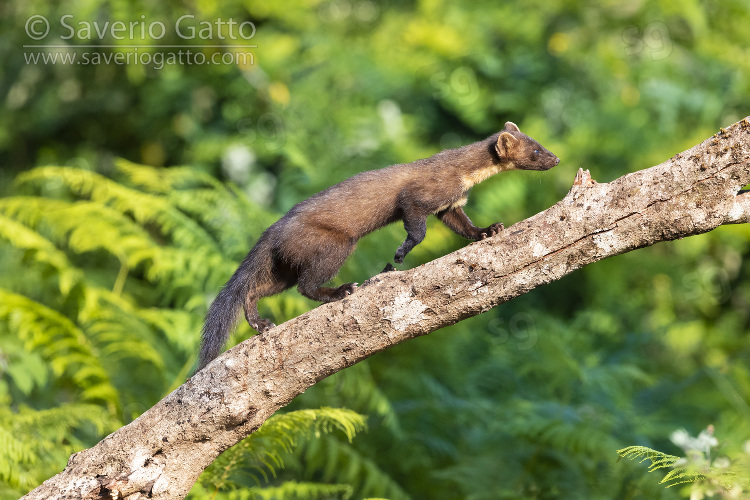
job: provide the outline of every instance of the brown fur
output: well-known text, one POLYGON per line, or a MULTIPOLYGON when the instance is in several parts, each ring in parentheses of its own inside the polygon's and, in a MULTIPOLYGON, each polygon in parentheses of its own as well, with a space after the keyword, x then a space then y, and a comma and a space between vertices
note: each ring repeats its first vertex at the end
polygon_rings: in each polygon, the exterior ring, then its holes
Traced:
POLYGON ((349 283, 333 288, 321 286, 336 274, 361 237, 388 224, 402 220, 408 236, 395 254, 395 262, 401 263, 410 250, 424 239, 426 229, 426 218, 434 213, 447 227, 465 238, 479 240, 496 234, 503 228, 500 222, 481 229, 473 224, 462 209, 472 186, 500 172, 514 169, 546 170, 558 164, 559 159, 535 141, 522 133, 514 123, 507 122, 504 129, 484 140, 455 149, 446 150, 428 158, 357 174, 297 204, 285 215, 265 231, 211 307, 204 326, 201 367, 218 353, 216 335, 226 340, 224 315, 233 316, 238 301, 244 305, 245 316, 250 326, 262 333, 275 325, 269 320, 260 318, 257 309, 257 300, 297 285, 300 293, 314 300, 325 302, 338 300, 354 292, 357 284, 349 283))

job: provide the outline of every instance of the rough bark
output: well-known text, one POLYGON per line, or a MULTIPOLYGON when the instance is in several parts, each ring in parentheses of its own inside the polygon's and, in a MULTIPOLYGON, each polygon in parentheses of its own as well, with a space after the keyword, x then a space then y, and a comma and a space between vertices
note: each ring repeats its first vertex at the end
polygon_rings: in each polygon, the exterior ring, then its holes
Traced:
POLYGON ((660 242, 707 232, 723 224, 748 222, 750 218, 750 195, 740 191, 750 180, 750 116, 658 166, 626 175, 608 183, 596 183, 587 172, 579 171, 570 192, 554 206, 501 232, 498 236, 481 241, 409 271, 397 271, 375 276, 345 300, 320 306, 263 334, 251 338, 225 353, 130 424, 109 435, 96 446, 72 455, 65 469, 24 498, 183 498, 202 472, 222 452, 256 430, 270 415, 321 379, 400 342, 425 334, 488 310, 534 288, 560 278, 594 261, 660 242))

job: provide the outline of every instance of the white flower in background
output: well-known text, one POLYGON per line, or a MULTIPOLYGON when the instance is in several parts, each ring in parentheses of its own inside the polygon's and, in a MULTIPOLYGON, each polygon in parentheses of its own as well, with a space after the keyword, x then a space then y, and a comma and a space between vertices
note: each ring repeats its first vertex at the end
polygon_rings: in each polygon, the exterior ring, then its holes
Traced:
POLYGON ((671 434, 670 439, 673 443, 687 452, 694 451, 698 451, 709 454, 711 448, 718 446, 718 441, 713 434, 714 430, 713 426, 709 426, 696 437, 692 437, 685 429, 680 429, 675 431, 671 434))
POLYGON ((248 182, 251 172, 256 160, 256 156, 254 152, 244 145, 233 145, 226 150, 222 158, 222 169, 225 175, 234 182, 240 185, 244 185, 248 182))

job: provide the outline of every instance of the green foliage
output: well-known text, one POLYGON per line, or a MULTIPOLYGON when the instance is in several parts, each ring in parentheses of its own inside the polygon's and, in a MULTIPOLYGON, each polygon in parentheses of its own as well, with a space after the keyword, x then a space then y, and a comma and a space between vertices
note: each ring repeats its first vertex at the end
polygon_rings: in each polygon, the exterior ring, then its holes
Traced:
MULTIPOLYGON (((99 350, 86 338, 81 330, 63 315, 23 296, 0 290, 0 318, 8 320, 8 329, 16 332, 28 352, 37 352, 50 368, 53 376, 59 380, 64 379, 82 388, 80 397, 83 401, 96 402, 110 401, 116 404, 118 395, 99 356, 99 350)), ((31 384, 24 379, 25 373, 9 369, 9 374, 23 392, 30 392, 31 384)), ((37 379, 44 379, 44 375, 37 371, 37 379)))
POLYGON ((55 408, 38 411, 27 408, 21 408, 15 412, 4 406, 0 406, 0 494, 11 496, 29 490, 59 471, 59 463, 64 464, 72 453, 79 451, 93 438, 114 430, 117 426, 107 411, 96 405, 86 404, 66 404, 55 408))
MULTIPOLYGON (((644 446, 630 446, 616 451, 621 457, 634 460, 639 459, 639 464, 646 460, 650 460, 649 472, 664 468, 673 468, 677 463, 681 461, 680 457, 663 453, 644 446)), ((686 482, 691 482, 705 478, 704 474, 696 472, 687 472, 686 467, 677 467, 663 478, 659 483, 670 483, 667 487, 686 482)))
MULTIPOLYGON (((212 498, 234 500, 275 500, 279 499, 298 500, 327 500, 340 499, 345 500, 351 497, 351 488, 346 485, 331 485, 315 483, 308 483, 293 481, 288 481, 278 486, 264 487, 247 487, 220 494, 212 495, 212 498)), ((208 496, 208 492, 199 484, 191 490, 190 498, 197 495, 208 496)))
POLYGON ((377 462, 353 448, 333 439, 326 438, 309 441, 306 446, 301 448, 299 455, 305 465, 304 476, 318 478, 326 482, 336 482, 350 485, 355 491, 358 498, 373 496, 385 497, 394 500, 406 500, 413 498, 406 493, 400 485, 390 477, 388 472, 380 468, 377 462))
POLYGON ((648 468, 649 472, 665 469, 671 469, 660 482, 668 487, 689 484, 690 498, 699 500, 705 498, 750 498, 750 451, 747 440, 742 451, 735 451, 731 457, 723 455, 715 456, 713 449, 719 447, 719 442, 713 436, 713 428, 702 431, 697 438, 691 438, 685 430, 675 431, 672 435, 672 441, 683 448, 686 453, 685 458, 671 455, 642 446, 630 446, 617 451, 622 458, 637 460, 641 463, 647 460, 651 462, 648 468))
POLYGON ((213 490, 215 494, 222 492, 220 498, 301 498, 349 498, 353 487, 343 484, 297 483, 293 481, 287 481, 277 486, 260 488, 251 484, 269 483, 270 476, 276 479, 279 471, 285 467, 285 457, 294 451, 302 440, 308 440, 313 436, 317 442, 322 434, 329 434, 334 430, 340 430, 350 443, 356 434, 366 428, 365 417, 349 410, 323 408, 316 410, 300 410, 271 417, 255 433, 224 453, 205 471, 200 480, 200 490, 213 490), (241 493, 236 490, 246 488, 241 493))
MULTIPOLYGON (((95 443, 108 432, 133 419, 184 380, 193 367, 201 318, 213 295, 246 249, 247 225, 241 224, 250 212, 261 222, 269 216, 233 187, 220 184, 209 176, 187 168, 164 171, 119 161, 116 180, 88 171, 65 167, 41 167, 17 176, 18 195, 0 198, 0 226, 3 285, 0 292, 1 415, 0 486, 15 497, 62 469, 69 454, 95 443)), ((301 439, 311 443, 338 428, 349 442, 365 427, 365 418, 351 411, 322 408, 275 416, 247 440, 223 454, 200 481, 206 488, 230 498, 349 498, 357 485, 325 481, 298 483, 290 476, 271 486, 260 485, 284 467, 284 456, 292 453, 301 439)), ((275 298, 284 314, 299 314, 306 305, 305 299, 275 298)))

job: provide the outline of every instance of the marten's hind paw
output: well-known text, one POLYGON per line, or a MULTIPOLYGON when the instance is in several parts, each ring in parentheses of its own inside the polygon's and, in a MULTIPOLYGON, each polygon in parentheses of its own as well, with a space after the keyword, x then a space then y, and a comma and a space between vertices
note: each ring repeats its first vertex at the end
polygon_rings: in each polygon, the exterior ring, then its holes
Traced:
POLYGON ((251 322, 250 326, 260 333, 264 333, 269 330, 275 327, 276 325, 268 319, 261 319, 253 324, 251 322))
POLYGON ((339 300, 344 298, 349 295, 353 294, 357 287, 358 283, 347 283, 338 287, 335 292, 334 297, 335 295, 335 300, 339 300))
POLYGON ((485 228, 481 231, 479 235, 478 240, 482 240, 495 235, 502 231, 504 229, 504 225, 501 223, 495 223, 485 228))

